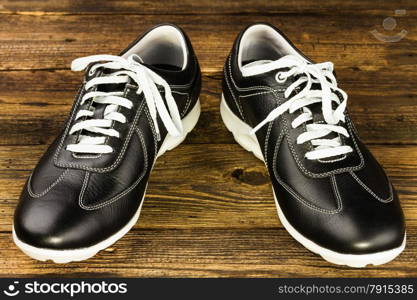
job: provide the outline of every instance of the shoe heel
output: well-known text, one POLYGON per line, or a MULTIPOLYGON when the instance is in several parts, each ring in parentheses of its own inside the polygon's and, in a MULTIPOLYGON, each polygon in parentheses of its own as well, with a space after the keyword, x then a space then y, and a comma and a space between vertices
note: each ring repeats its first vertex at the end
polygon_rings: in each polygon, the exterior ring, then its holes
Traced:
POLYGON ((255 135, 251 135, 250 132, 252 128, 235 115, 228 106, 224 98, 223 93, 222 95, 220 107, 220 111, 222 119, 227 129, 232 133, 234 138, 236 142, 240 145, 246 150, 253 153, 260 160, 264 161, 263 155, 257 139, 255 135))

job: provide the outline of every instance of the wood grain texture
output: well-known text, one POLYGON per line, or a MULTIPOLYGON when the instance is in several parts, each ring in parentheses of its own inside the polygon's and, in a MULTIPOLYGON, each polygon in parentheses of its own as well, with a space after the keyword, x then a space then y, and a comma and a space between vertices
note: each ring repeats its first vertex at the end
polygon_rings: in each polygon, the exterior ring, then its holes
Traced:
POLYGON ((387 67, 414 71, 417 52, 417 16, 398 18, 399 27, 408 29, 408 35, 398 43, 388 43, 377 40, 369 31, 376 29, 382 32, 382 18, 378 16, 370 16, 330 15, 325 17, 318 15, 306 15, 296 16, 298 22, 294 22, 294 16, 284 15, 278 18, 274 16, 244 15, 231 15, 227 17, 212 15, 192 15, 185 17, 178 15, 166 15, 160 16, 150 15, 140 16, 120 15, 68 15, 62 16, 0 15, 0 70, 6 70, 67 68, 71 60, 81 56, 103 53, 116 54, 122 50, 143 31, 156 24, 163 22, 173 22, 184 28, 189 35, 202 66, 204 72, 220 72, 226 56, 238 32, 248 24, 261 21, 272 23, 282 29, 294 43, 309 56, 317 61, 333 61, 337 67, 352 67, 378 70, 387 67))
MULTIPOLYGON (((179 228, 183 229, 202 228, 263 228, 280 227, 271 190, 270 179, 262 162, 236 144, 186 144, 168 152, 158 160, 152 172, 145 201, 138 226, 144 228, 179 228)), ((0 198, 1 208, 0 231, 9 231, 14 209, 25 181, 41 155, 45 151, 45 146, 0 146, 0 198)), ((417 228, 417 146, 372 146, 370 149, 385 168, 399 194, 405 212, 407 224, 417 228)), ((413 230, 409 234, 414 235, 413 230)))
POLYGON ((81 0, 18 1, 0 0, 0 276, 92 277, 124 276, 147 277, 167 276, 174 277, 394 277, 417 276, 417 89, 415 82, 417 71, 417 2, 412 0, 398 1, 315 1, 217 0, 153 1, 121 0, 117 1, 81 0), (189 35, 199 58, 203 70, 202 114, 197 127, 180 147, 167 153, 158 160, 151 176, 147 195, 140 219, 132 231, 110 248, 85 262, 59 265, 34 261, 19 251, 11 240, 13 212, 25 181, 47 146, 58 133, 70 109, 82 75, 68 71, 71 60, 81 56, 102 53, 117 54, 144 30, 160 22, 173 22, 183 27, 189 35), (407 223, 408 243, 405 251, 396 260, 383 266, 354 269, 330 264, 308 251, 292 239, 279 222, 272 197, 270 180, 263 164, 236 144, 221 122, 218 108, 223 64, 235 37, 245 25, 258 21, 270 22, 277 26, 302 50, 315 61, 331 61, 335 63, 339 84, 349 95, 349 108, 362 138, 385 168, 400 196, 407 223), (369 33, 373 28, 390 35, 404 28, 409 34, 398 43, 381 43, 369 33), (383 19, 394 14, 394 9, 406 9, 406 16, 396 17, 397 27, 391 34, 382 28, 383 19))
POLYGON ((31 276, 64 277, 114 277, 118 276, 131 277, 319 277, 417 277, 417 271, 415 267, 416 255, 413 250, 417 247, 416 235, 411 235, 408 239, 408 247, 395 261, 385 265, 360 269, 336 266, 328 263, 302 247, 290 237, 283 228, 243 229, 150 229, 138 228, 131 231, 111 248, 86 261, 59 265, 48 262, 44 263, 32 260, 16 249, 8 233, 0 233, 0 256, 9 258, 0 265, 0 276, 31 276))
POLYGON ((414 14, 417 9, 416 1, 411 0, 392 1, 380 0, 369 0, 361 1, 349 0, 341 1, 337 0, 325 1, 319 1, 299 0, 295 1, 281 0, 262 0, 258 1, 248 0, 214 0, 152 1, 123 0, 115 1, 87 0, 57 0, 47 1, 39 0, 31 1, 29 6, 27 1, 5 0, 0 0, 0 13, 7 14, 31 14, 39 16, 45 14, 132 14, 143 15, 151 14, 155 15, 172 14, 186 15, 193 14, 260 14, 264 15, 277 14, 318 14, 322 15, 333 14, 366 15, 385 15, 391 13, 396 9, 402 8, 406 8, 409 14, 414 14))
MULTIPOLYGON (((2 79, 0 83, 0 103, 2 107, 0 111, 0 145, 17 144, 21 145, 34 144, 49 144, 61 129, 73 102, 73 98, 81 80, 81 75, 65 70, 55 71, 22 71, 2 72, 2 79)), ((340 84, 349 94, 349 109, 363 140, 368 143, 406 143, 413 144, 417 143, 417 117, 415 113, 417 109, 417 93, 415 87, 415 80, 410 71, 406 78, 404 72, 372 71, 345 68, 338 71, 340 84)), ((219 106, 221 91, 221 74, 204 75, 202 92, 200 98, 202 105, 202 114, 196 129, 192 131, 186 143, 212 143, 215 136, 214 143, 233 143, 234 141, 224 128, 219 112, 219 106)))

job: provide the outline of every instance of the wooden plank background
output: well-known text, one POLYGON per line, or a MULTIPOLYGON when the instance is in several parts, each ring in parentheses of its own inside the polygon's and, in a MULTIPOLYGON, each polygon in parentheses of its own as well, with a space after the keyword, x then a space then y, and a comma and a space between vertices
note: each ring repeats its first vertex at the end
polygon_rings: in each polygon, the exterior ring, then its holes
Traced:
POLYGON ((0 276, 132 276, 145 277, 162 276, 185 277, 294 277, 311 276, 334 277, 380 277, 417 276, 417 89, 415 81, 417 73, 417 1, 410 1, 289 1, 209 0, 191 1, 88 1, 74 0, 26 1, 0 0, 0 276), (103 53, 116 54, 145 29, 160 22, 175 22, 187 31, 198 55, 203 70, 203 86, 201 98, 203 112, 196 128, 182 145, 159 159, 152 174, 141 218, 132 231, 110 248, 88 261, 61 265, 38 262, 28 258, 15 247, 11 239, 12 216, 21 188, 40 156, 60 129, 72 103, 81 75, 68 70, 71 60, 81 56, 103 53), (317 61, 331 61, 335 63, 340 84, 350 95, 349 107, 362 138, 386 169, 400 195, 408 227, 408 244, 403 254, 393 262, 382 266, 356 269, 332 265, 306 250, 288 235, 277 218, 268 177, 264 165, 237 145, 220 121, 219 104, 222 65, 235 37, 245 25, 257 21, 271 22, 282 30, 309 56, 317 61), (395 43, 380 42, 369 32, 374 29, 390 35, 404 28, 408 33, 404 39, 395 43), (383 19, 394 15, 394 9, 406 9, 406 16, 396 17, 398 27, 391 33, 382 28, 383 19))

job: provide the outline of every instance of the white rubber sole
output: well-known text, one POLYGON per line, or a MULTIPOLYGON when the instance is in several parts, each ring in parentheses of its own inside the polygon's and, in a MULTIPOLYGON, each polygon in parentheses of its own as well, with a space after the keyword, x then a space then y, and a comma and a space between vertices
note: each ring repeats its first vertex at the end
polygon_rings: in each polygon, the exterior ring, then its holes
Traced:
MULTIPOLYGON (((282 224, 291 236, 305 247, 312 252, 317 254, 327 261, 339 265, 345 265, 358 268, 363 267, 370 264, 375 265, 379 265, 384 264, 392 260, 400 254, 404 250, 406 242, 406 235, 400 247, 385 251, 368 254, 351 254, 339 253, 320 246, 304 236, 299 232, 289 223, 281 209, 274 193, 275 202, 279 218, 282 224)), ((238 118, 230 109, 227 105, 222 94, 222 98, 220 106, 220 111, 222 119, 226 127, 233 135, 236 142, 242 146, 246 150, 252 153, 258 158, 264 162, 262 151, 255 136, 248 133, 253 129, 238 118)))
MULTIPOLYGON (((25 254, 34 259, 42 261, 51 260, 56 263, 68 263, 74 261, 80 261, 88 259, 95 255, 100 251, 109 247, 129 232, 132 227, 136 224, 139 218, 145 195, 144 196, 140 205, 134 216, 129 221, 126 225, 117 232, 108 238, 92 246, 86 248, 62 250, 39 248, 25 243, 18 238, 13 227, 12 233, 14 242, 25 254)), ((193 108, 182 121, 183 121, 184 134, 178 137, 167 136, 161 146, 156 157, 159 157, 169 150, 173 149, 183 142, 189 132, 194 128, 198 121, 201 110, 199 99, 193 108)))

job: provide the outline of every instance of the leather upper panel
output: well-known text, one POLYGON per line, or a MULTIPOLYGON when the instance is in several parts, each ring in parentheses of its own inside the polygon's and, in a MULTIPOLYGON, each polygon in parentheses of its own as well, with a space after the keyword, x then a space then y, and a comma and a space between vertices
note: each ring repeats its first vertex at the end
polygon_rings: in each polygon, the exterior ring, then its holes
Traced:
MULTIPOLYGON (((229 90, 230 94, 234 96, 234 100, 235 107, 240 106, 238 113, 242 112, 245 120, 252 128, 260 122, 276 107, 286 101, 283 92, 291 83, 290 81, 280 85, 275 80, 275 72, 271 71, 264 74, 247 77, 243 77, 237 66, 236 57, 232 55, 225 66, 226 81, 229 83, 224 88, 229 90)), ((305 143, 299 146, 296 142, 297 137, 303 130, 303 126, 293 129, 290 125, 292 121, 297 115, 286 112, 277 119, 282 123, 280 130, 285 132, 290 149, 290 153, 305 176, 317 178, 320 177, 326 177, 343 172, 360 170, 364 163, 362 155, 357 143, 357 138, 350 123, 349 115, 347 118, 347 128, 352 139, 346 140, 346 144, 357 150, 350 154, 344 159, 336 162, 330 163, 308 160, 304 159, 305 153, 311 150, 311 143, 305 143)))
MULTIPOLYGON (((119 111, 126 117, 127 123, 113 122, 114 127, 120 134, 120 138, 108 138, 106 143, 113 148, 114 152, 98 155, 83 154, 77 155, 65 149, 67 145, 74 142, 76 135, 68 135, 68 131, 79 108, 80 101, 84 93, 84 83, 80 88, 70 115, 62 132, 51 145, 39 162, 21 194, 20 200, 15 212, 14 223, 15 232, 20 240, 34 247, 53 249, 78 249, 94 245, 121 230, 134 216, 141 204, 152 168, 158 151, 167 136, 167 131, 158 115, 156 120, 160 130, 160 139, 159 141, 143 94, 136 94, 137 86, 131 82, 123 86, 124 96, 132 101, 133 105, 131 109, 119 107, 119 111)), ((200 69, 188 38, 186 38, 188 49, 188 64, 184 70, 172 71, 149 67, 169 84, 182 119, 192 110, 198 99, 201 87, 201 78, 200 69)), ((97 108, 93 114, 103 114, 103 107, 97 108)), ((96 74, 90 74, 87 70, 84 82, 96 74)), ((87 100, 83 108, 88 108, 87 100)))
POLYGON ((324 210, 329 211, 335 211, 339 210, 341 205, 336 192, 335 191, 334 183, 331 178, 327 177, 323 178, 316 178, 312 179, 304 176, 302 172, 298 167, 293 159, 288 158, 288 153, 290 153, 289 147, 285 137, 280 141, 279 139, 276 145, 272 162, 269 162, 271 170, 270 173, 274 175, 276 180, 289 191, 291 191, 296 198, 304 204, 324 210))
MULTIPOLYGON (((273 189, 282 213, 293 228, 306 238, 320 246, 339 253, 354 254, 374 253, 400 247, 404 239, 405 231, 404 218, 398 197, 382 168, 360 140, 347 111, 345 111, 345 127, 351 137, 342 139, 344 144, 352 147, 353 152, 332 159, 320 160, 310 160, 305 157, 306 152, 311 151, 313 146, 310 142, 297 145, 297 137, 306 130, 305 124, 294 129, 291 125, 294 119, 300 115, 301 111, 296 111, 291 114, 287 111, 258 130, 256 136, 271 178, 273 189)), ((279 83, 275 80, 276 70, 248 77, 243 77, 237 62, 238 47, 243 31, 236 40, 224 67, 223 90, 224 98, 231 111, 244 122, 253 128, 267 117, 272 110, 285 102, 284 91, 295 79, 289 77, 285 83, 279 83)), ((322 108, 316 106, 313 110, 322 108)))
POLYGON ((124 155, 131 138, 133 136, 135 127, 146 103, 143 98, 143 94, 137 95, 136 93, 136 89, 132 89, 130 85, 126 85, 124 94, 126 98, 132 101, 133 105, 132 110, 124 109, 125 116, 127 117, 127 124, 121 124, 116 123, 112 126, 120 132, 120 138, 109 137, 107 143, 115 149, 113 153, 102 155, 101 154, 97 155, 79 156, 65 149, 67 145, 75 142, 77 138, 77 135, 68 135, 69 130, 74 123, 75 112, 78 111, 79 102, 82 96, 80 96, 71 113, 71 116, 69 122, 67 122, 65 130, 57 147, 54 157, 54 162, 56 166, 63 168, 76 168, 96 172, 109 172, 116 168, 121 161, 124 155))

